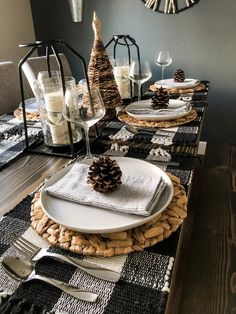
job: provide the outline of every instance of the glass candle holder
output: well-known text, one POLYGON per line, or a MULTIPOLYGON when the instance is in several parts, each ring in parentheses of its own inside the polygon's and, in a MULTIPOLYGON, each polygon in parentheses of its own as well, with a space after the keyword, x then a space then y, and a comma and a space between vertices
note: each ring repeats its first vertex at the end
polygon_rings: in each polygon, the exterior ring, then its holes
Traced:
MULTIPOLYGON (((62 114, 63 107, 64 103, 64 96, 61 78, 57 76, 58 77, 42 78, 34 83, 34 89, 37 103, 38 103, 40 118, 44 139, 45 145, 52 147, 65 146, 70 145, 69 133, 68 126, 68 122, 64 118, 62 114)), ((80 141, 83 138, 81 129, 75 124, 71 123, 71 129, 72 133, 73 143, 80 141)), ((70 77, 65 77, 65 82, 66 86, 75 82, 74 78, 70 77)))
POLYGON ((128 60, 124 59, 114 59, 110 61, 113 67, 113 71, 116 83, 117 83, 118 90, 122 99, 127 99, 131 98, 131 90, 130 81, 128 77, 129 69, 129 67, 128 60))

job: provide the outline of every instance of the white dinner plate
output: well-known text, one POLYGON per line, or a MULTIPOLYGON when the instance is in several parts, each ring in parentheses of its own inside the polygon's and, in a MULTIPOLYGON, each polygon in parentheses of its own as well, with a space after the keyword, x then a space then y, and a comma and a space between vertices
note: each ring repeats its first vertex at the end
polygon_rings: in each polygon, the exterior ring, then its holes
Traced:
POLYGON ((186 78, 184 82, 174 82, 173 78, 169 79, 166 79, 155 82, 156 87, 160 88, 161 87, 168 89, 177 88, 192 88, 199 84, 199 80, 188 78, 186 78))
MULTIPOLYGON (((35 98, 29 98, 31 99, 26 99, 25 102, 25 109, 27 113, 37 113, 39 112, 38 105, 35 98)), ((18 106, 22 109, 22 103, 18 106)))
POLYGON ((158 179, 161 175, 166 184, 166 187, 162 194, 160 201, 157 206, 152 215, 146 217, 135 215, 124 214, 119 212, 76 203, 56 198, 48 194, 45 189, 53 184, 57 181, 69 171, 72 165, 62 169, 56 173, 46 181, 41 193, 41 204, 45 214, 54 221, 71 229, 85 233, 105 233, 116 232, 133 228, 141 225, 151 220, 166 208, 170 202, 173 196, 173 186, 171 181, 167 174, 158 167, 142 160, 125 157, 112 157, 116 159, 123 173, 127 172, 127 170, 136 174, 136 175, 157 177, 158 179))
POLYGON ((131 103, 131 104, 126 107, 126 111, 130 116, 135 118, 139 120, 158 121, 171 120, 176 119, 182 117, 186 115, 190 112, 192 108, 189 102, 184 101, 176 99, 170 99, 169 101, 168 108, 166 109, 157 110, 152 108, 151 103, 151 99, 147 99, 149 100, 143 100, 131 103))

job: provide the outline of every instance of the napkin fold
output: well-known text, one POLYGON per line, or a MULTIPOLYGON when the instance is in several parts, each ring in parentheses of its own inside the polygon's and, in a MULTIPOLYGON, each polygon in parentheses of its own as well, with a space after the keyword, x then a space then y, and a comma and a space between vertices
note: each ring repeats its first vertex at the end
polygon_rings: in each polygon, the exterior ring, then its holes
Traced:
POLYGON ((76 163, 71 168, 65 175, 52 185, 46 188, 46 192, 55 197, 78 203, 116 211, 123 212, 127 214, 133 214, 145 216, 151 215, 165 188, 166 184, 162 177, 147 177, 130 173, 122 173, 122 184, 113 192, 104 194, 93 190, 92 186, 87 183, 88 170, 89 166, 87 165, 76 163))

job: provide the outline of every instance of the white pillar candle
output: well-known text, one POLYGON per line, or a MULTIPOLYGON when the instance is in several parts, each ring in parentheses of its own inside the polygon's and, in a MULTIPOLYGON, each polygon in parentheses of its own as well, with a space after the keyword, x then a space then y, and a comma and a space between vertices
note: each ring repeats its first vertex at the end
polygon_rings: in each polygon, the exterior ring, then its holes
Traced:
POLYGON ((46 111, 47 111, 47 115, 50 126, 50 128, 52 139, 53 144, 58 145, 62 145, 67 144, 69 143, 68 130, 67 123, 64 119, 62 115, 62 114, 64 99, 62 90, 60 91, 48 93, 44 95, 46 111))
POLYGON ((56 145, 68 145, 69 143, 69 139, 68 132, 67 121, 66 123, 65 119, 61 125, 50 125, 51 135, 53 144, 56 145))
POLYGON ((47 111, 56 112, 62 112, 64 100, 62 89, 61 91, 48 93, 44 95, 45 100, 45 104, 47 111))
POLYGON ((121 66, 116 66, 113 68, 114 74, 115 79, 117 84, 120 95, 122 99, 126 99, 131 97, 131 93, 130 82, 129 77, 128 79, 129 66, 123 65, 121 66))

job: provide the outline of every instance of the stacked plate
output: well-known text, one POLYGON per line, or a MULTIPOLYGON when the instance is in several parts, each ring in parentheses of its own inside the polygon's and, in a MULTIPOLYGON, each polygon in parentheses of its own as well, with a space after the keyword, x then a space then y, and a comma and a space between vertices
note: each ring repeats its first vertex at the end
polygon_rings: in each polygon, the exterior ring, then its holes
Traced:
MULTIPOLYGON (((86 233, 108 233, 126 230, 139 226, 148 222, 155 218, 158 215, 168 206, 173 196, 173 185, 168 175, 164 171, 152 164, 142 160, 125 157, 113 157, 117 161, 123 173, 132 173, 138 176, 149 177, 158 179, 161 177, 165 184, 165 188, 160 197, 152 214, 147 217, 122 213, 120 212, 72 202, 67 200, 56 198, 46 192, 47 188, 66 175, 73 165, 64 168, 49 178, 42 189, 41 196, 41 202, 42 208, 48 217, 49 217, 54 221, 71 229, 86 233)), ((93 160, 87 160, 80 162, 90 164, 93 160)))
MULTIPOLYGON (((35 98, 29 98, 31 99, 26 99, 25 102, 25 109, 27 113, 33 113, 38 114, 39 112, 38 105, 35 98)), ((18 106, 22 109, 22 103, 18 106)))
POLYGON ((172 120, 182 117, 186 115, 190 112, 192 108, 189 102, 180 100, 178 99, 170 99, 169 101, 168 108, 164 109, 153 109, 151 105, 151 99, 147 99, 147 100, 138 101, 132 103, 126 107, 126 111, 128 115, 139 120, 157 121, 172 120))
POLYGON ((184 82, 174 82, 173 78, 169 79, 166 79, 155 82, 155 86, 158 88, 162 87, 163 88, 168 89, 189 88, 193 88, 199 84, 200 83, 199 80, 188 78, 186 78, 184 82))

